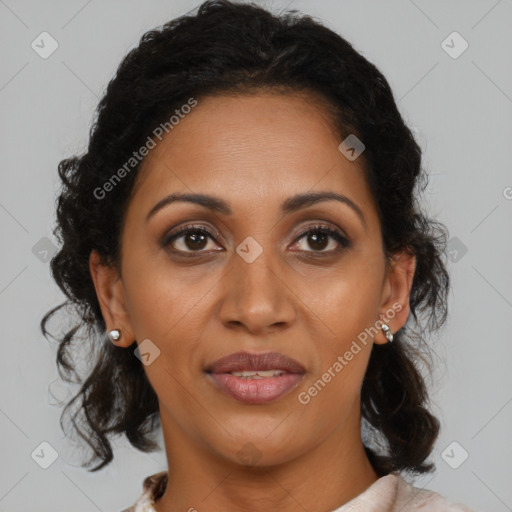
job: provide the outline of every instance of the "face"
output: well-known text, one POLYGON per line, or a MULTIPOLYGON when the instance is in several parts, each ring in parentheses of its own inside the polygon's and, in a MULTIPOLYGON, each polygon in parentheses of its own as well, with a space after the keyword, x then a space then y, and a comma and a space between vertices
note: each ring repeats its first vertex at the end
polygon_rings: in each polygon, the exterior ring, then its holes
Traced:
POLYGON ((195 450, 235 462, 252 453, 260 464, 281 464, 323 444, 336 446, 350 435, 357 443, 360 429, 360 389, 373 343, 387 342, 379 328, 363 333, 392 309, 394 319, 387 322, 395 332, 405 323, 413 260, 397 259, 388 272, 377 212, 362 169, 362 157, 350 162, 338 148, 341 141, 319 105, 299 95, 259 94, 235 97, 216 96, 203 99, 145 158, 138 178, 136 191, 129 205, 122 234, 122 278, 91 262, 91 269, 108 328, 121 328, 123 334, 118 346, 145 341, 151 363, 143 367, 158 397, 166 445, 175 454, 195 450), (216 208, 183 200, 154 207, 170 194, 200 194, 214 197, 216 208), (232 371, 273 369, 276 373, 233 375, 232 371), (222 365, 214 362, 241 351, 245 356, 222 365), (302 195, 319 194, 323 199, 301 199, 302 195), (270 353, 274 355, 255 361, 251 357, 270 353))

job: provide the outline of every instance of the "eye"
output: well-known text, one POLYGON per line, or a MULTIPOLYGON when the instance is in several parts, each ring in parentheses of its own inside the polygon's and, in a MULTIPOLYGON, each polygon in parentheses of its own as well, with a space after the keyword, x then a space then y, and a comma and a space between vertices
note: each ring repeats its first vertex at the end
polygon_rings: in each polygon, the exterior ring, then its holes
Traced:
POLYGON ((203 226, 187 226, 166 237, 162 243, 163 247, 173 246, 173 252, 180 253, 209 252, 203 250, 208 245, 207 243, 208 239, 215 240, 216 235, 203 226))
MULTIPOLYGON (((208 239, 212 240, 216 242, 216 238, 220 238, 217 232, 213 233, 204 226, 186 226, 175 232, 165 237, 162 243, 163 247, 171 246, 174 253, 178 253, 185 256, 191 256, 195 253, 207 253, 208 239)), ((350 241, 337 230, 326 226, 318 225, 312 227, 303 233, 295 242, 296 244, 307 237, 307 242, 313 250, 302 249, 301 252, 323 253, 330 254, 340 252, 351 245, 350 241), (329 239, 334 240, 334 247, 329 250, 325 250, 329 243, 329 239)))
POLYGON ((313 251, 305 250, 303 252, 311 252, 326 253, 330 254, 342 251, 342 250, 351 246, 350 241, 337 230, 326 226, 317 225, 319 226, 314 226, 302 234, 297 240, 297 242, 305 238, 309 246, 313 248, 313 251), (333 243, 334 248, 327 250, 324 249, 329 246, 329 238, 333 239, 339 245, 336 248, 336 243, 333 243))

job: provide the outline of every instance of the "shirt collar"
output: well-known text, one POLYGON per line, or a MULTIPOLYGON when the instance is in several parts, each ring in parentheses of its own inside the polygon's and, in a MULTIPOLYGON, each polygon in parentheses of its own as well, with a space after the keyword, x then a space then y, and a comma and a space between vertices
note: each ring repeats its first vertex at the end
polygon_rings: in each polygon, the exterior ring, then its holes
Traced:
MULTIPOLYGON (((398 485, 398 474, 394 472, 381 477, 360 494, 345 504, 333 511, 334 512, 390 512, 396 500, 398 485)), ((143 493, 137 502, 134 506, 133 512, 152 512, 156 509, 153 508, 154 500, 158 498, 162 494, 167 484, 168 475, 167 470, 145 478, 143 489, 143 493)))
POLYGON ((397 494, 398 475, 395 473, 391 473, 381 477, 377 480, 364 491, 353 499, 332 512, 387 512, 391 511, 396 500, 397 494))

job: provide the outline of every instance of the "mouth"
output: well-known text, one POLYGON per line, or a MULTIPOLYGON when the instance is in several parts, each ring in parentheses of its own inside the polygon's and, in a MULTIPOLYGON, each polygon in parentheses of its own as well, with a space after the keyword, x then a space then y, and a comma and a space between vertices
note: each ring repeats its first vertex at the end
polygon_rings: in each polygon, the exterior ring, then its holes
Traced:
POLYGON ((253 354, 245 352, 239 352, 219 359, 205 368, 205 372, 217 389, 240 402, 254 405, 272 403, 283 397, 299 385, 305 374, 305 369, 300 363, 282 354, 275 352, 270 352, 259 354, 253 354))

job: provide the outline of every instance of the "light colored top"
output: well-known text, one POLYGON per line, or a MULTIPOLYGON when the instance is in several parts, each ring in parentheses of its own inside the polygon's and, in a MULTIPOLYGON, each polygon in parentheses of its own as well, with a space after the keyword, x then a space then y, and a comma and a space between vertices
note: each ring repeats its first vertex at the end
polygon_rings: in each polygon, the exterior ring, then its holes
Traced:
MULTIPOLYGON (((406 512, 420 510, 424 512, 475 512, 461 504, 450 503, 436 492, 415 487, 409 484, 397 471, 381 477, 363 492, 332 512, 406 512)), ((143 483, 143 491, 134 505, 120 512, 155 512, 154 501, 162 495, 167 484, 168 471, 162 471, 146 478, 143 483)))

